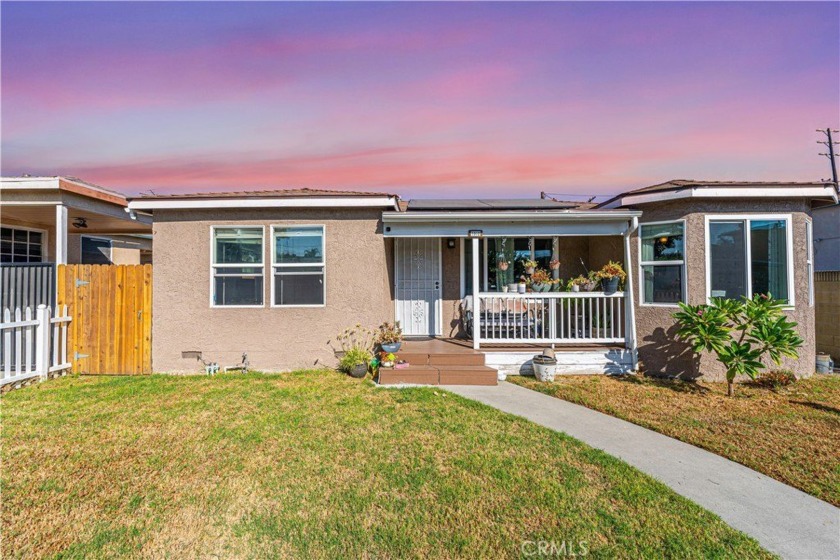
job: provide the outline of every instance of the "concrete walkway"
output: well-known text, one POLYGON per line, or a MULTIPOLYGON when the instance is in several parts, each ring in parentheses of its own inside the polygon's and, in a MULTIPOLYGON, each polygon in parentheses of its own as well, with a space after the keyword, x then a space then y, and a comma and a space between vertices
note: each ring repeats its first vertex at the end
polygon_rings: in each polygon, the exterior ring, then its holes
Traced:
POLYGON ((461 386, 441 387, 464 397, 475 400, 569 435, 622 460, 669 486, 676 492, 719 516, 732 527, 752 537, 768 550, 785 558, 815 560, 840 558, 840 510, 830 504, 743 466, 701 449, 636 425, 550 396, 508 383, 501 383, 495 387, 461 386))

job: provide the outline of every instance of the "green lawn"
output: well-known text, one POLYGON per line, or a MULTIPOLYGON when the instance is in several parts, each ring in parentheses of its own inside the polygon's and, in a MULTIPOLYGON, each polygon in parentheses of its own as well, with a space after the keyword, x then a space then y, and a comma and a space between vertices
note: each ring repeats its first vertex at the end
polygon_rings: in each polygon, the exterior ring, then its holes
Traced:
POLYGON ((838 455, 840 432, 840 376, 817 375, 775 390, 744 383, 738 383, 734 397, 726 397, 726 383, 691 382, 634 376, 560 376, 552 383, 540 383, 532 377, 511 376, 507 378, 514 383, 607 413, 714 452, 800 489, 840 507, 840 461, 838 455))
POLYGON ((522 541, 554 541, 556 546, 585 547, 591 557, 761 558, 770 556, 756 544, 709 513, 623 463, 567 437, 442 391, 428 388, 403 390, 383 389, 327 371, 274 375, 223 375, 212 377, 64 378, 9 393, 2 398, 2 556, 68 558, 137 557, 155 558, 522 557, 522 541))

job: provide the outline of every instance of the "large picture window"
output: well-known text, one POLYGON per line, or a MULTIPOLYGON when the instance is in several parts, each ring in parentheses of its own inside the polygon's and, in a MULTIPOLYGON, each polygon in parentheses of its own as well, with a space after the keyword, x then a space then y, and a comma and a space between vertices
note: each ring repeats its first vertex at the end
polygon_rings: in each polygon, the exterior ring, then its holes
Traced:
POLYGON ((325 304, 325 261, 324 230, 323 226, 303 226, 285 227, 273 226, 273 285, 272 306, 321 306, 325 304))
POLYGON ((685 276, 684 221, 663 223, 641 224, 639 233, 641 249, 640 260, 642 277, 641 282, 641 298, 643 304, 674 304, 684 300, 685 276))
POLYGON ((789 217, 764 217, 709 220, 707 246, 709 271, 708 283, 709 297, 739 298, 743 296, 750 298, 757 294, 766 294, 791 304, 793 299, 789 289, 791 281, 789 235, 789 217))
POLYGON ((213 306, 263 306, 264 267, 263 262, 263 241, 264 233, 262 227, 215 227, 212 231, 213 240, 212 257, 213 291, 213 306))
POLYGON ((44 262, 45 256, 45 236, 43 232, 34 230, 3 227, 0 230, 0 262, 5 263, 33 263, 44 262))

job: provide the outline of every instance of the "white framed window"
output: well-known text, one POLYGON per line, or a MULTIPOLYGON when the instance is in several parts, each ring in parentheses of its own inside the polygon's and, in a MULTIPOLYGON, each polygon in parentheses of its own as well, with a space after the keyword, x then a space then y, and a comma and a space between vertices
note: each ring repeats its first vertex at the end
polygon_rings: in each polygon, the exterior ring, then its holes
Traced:
POLYGON ((264 307, 264 228, 260 226, 211 226, 211 307, 264 307))
POLYGON ((806 220, 806 232, 807 254, 807 271, 808 293, 808 302, 809 306, 814 306, 814 286, 813 243, 813 224, 811 220, 806 220))
POLYGON ((706 216, 706 268, 707 298, 715 297, 738 298, 744 296, 750 298, 757 294, 769 294, 775 298, 786 302, 788 306, 794 306, 791 214, 770 214, 766 215, 720 215, 706 216))
POLYGON ((81 251, 80 258, 81 264, 112 264, 112 241, 109 239, 87 236, 81 236, 81 251))
POLYGON ((678 302, 684 302, 686 290, 685 241, 685 220, 667 222, 652 222, 639 225, 640 293, 641 305, 676 306, 678 302))
POLYGON ((276 225, 271 227, 272 235, 272 307, 319 307, 325 305, 325 227, 321 225, 304 225, 284 226, 276 225))
POLYGON ((46 246, 47 236, 45 231, 36 229, 17 227, 0 227, 0 263, 38 263, 46 261, 46 246))

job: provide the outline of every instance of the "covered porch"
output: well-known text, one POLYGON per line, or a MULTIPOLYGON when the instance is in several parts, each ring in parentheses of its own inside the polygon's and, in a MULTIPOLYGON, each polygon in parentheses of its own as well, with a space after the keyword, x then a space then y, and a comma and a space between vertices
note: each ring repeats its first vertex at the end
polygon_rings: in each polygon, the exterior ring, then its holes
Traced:
POLYGON ((620 261, 628 273, 631 269, 630 236, 636 226, 639 213, 631 211, 566 209, 540 203, 530 208, 511 208, 500 201, 492 208, 463 207, 466 201, 438 201, 436 206, 384 214, 382 223, 385 236, 394 239, 394 311, 407 336, 437 336, 489 356, 485 364, 513 373, 542 348, 551 347, 562 353, 597 356, 592 366, 609 374, 611 361, 624 371, 635 370, 636 341, 632 287, 632 274, 628 274, 625 289, 614 291, 567 291, 569 279, 596 269, 610 260, 620 261), (549 279, 542 286, 531 283, 523 290, 519 281, 530 280, 527 264, 535 264, 549 279))

